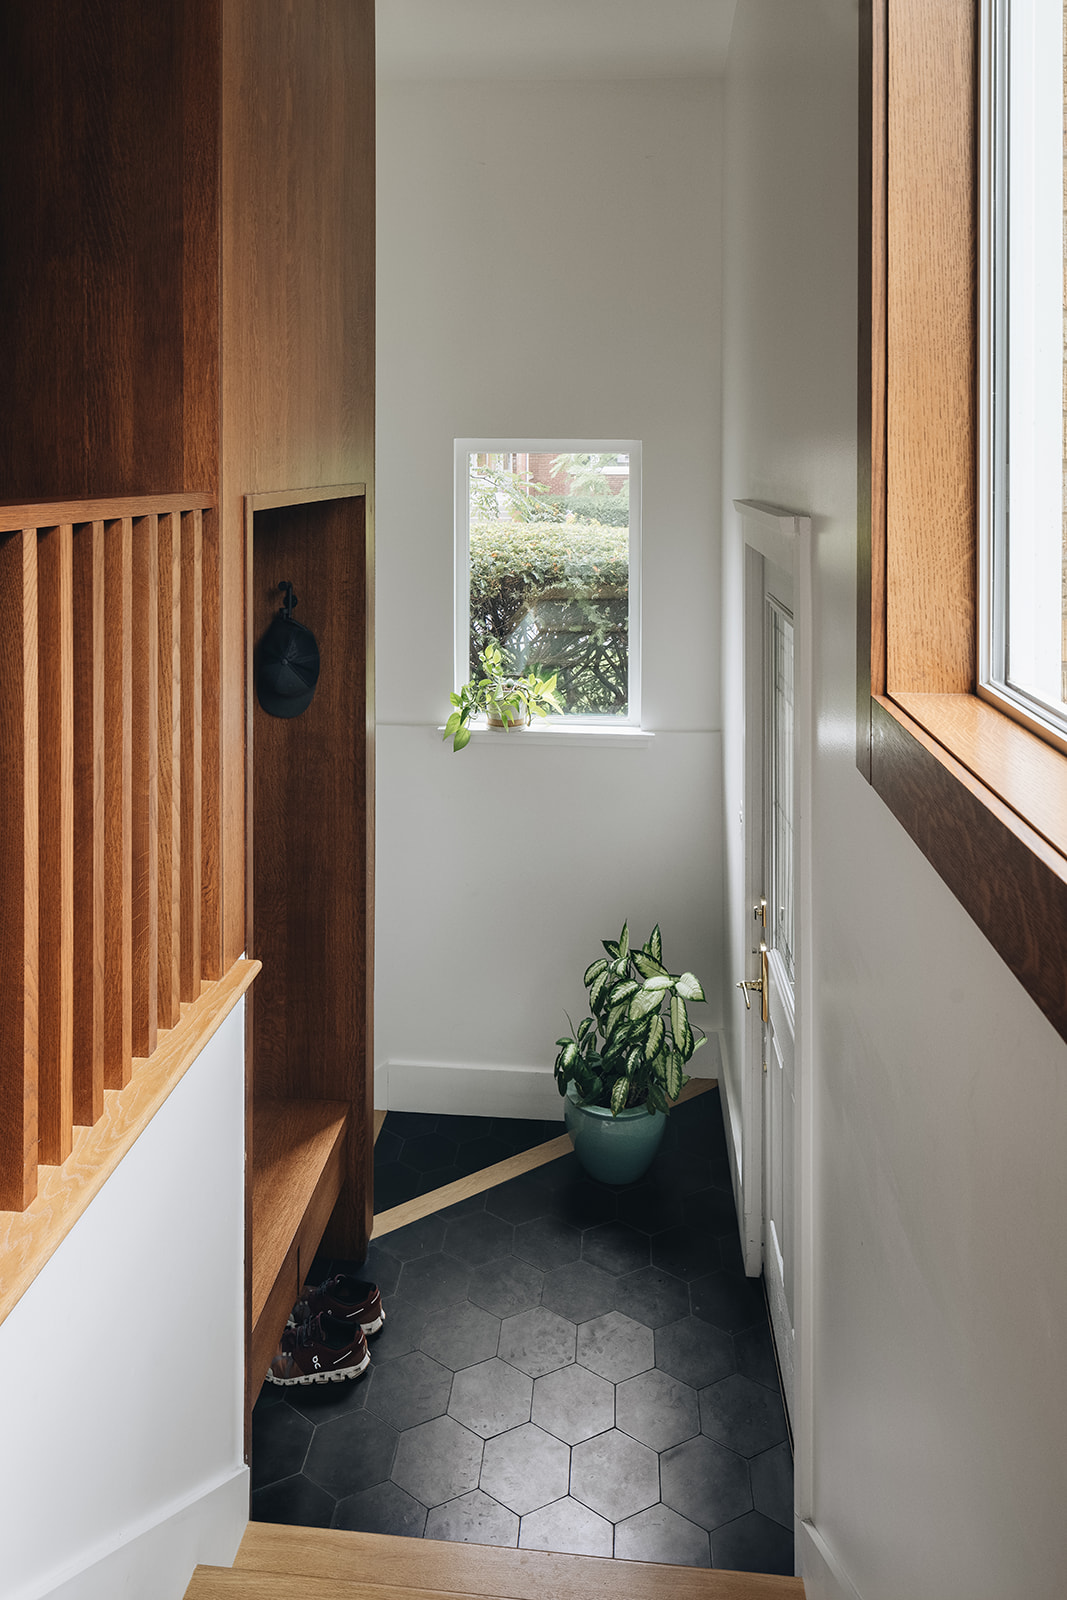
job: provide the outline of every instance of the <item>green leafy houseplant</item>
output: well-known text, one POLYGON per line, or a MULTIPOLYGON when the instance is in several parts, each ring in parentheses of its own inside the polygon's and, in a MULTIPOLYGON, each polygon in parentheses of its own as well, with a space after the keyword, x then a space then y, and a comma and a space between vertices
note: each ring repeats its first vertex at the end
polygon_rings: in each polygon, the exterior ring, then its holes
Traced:
POLYGON ((506 672, 501 649, 491 641, 478 655, 483 677, 468 682, 450 696, 453 709, 444 728, 444 739, 452 738, 454 752, 463 749, 471 737, 470 723, 473 717, 482 713, 508 730, 516 723, 529 724, 533 713, 541 717, 562 709, 556 695, 556 675, 541 679, 534 671, 521 676, 506 672))
POLYGON ((707 1036, 696 1037, 688 1016, 687 1002, 706 1000, 704 989, 693 973, 671 974, 663 964, 660 929, 657 923, 645 945, 631 949, 626 923, 617 941, 602 941, 607 955, 591 963, 584 975, 592 1015, 582 1020, 575 1034, 558 1039, 555 1077, 561 1096, 569 1092, 578 1105, 608 1108, 613 1118, 625 1110, 644 1105, 649 1113, 666 1114, 689 1080, 683 1069, 707 1036))

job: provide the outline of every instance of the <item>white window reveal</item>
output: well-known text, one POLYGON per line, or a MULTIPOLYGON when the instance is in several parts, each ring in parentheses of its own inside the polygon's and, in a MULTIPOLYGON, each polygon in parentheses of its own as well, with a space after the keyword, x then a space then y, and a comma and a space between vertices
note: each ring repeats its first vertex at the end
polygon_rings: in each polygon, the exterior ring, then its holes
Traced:
POLYGON ((640 725, 639 553, 640 549, 641 459, 639 441, 457 439, 456 444, 456 686, 480 674, 478 655, 491 642, 499 647, 510 672, 557 678, 557 695, 569 723, 620 727, 640 725))

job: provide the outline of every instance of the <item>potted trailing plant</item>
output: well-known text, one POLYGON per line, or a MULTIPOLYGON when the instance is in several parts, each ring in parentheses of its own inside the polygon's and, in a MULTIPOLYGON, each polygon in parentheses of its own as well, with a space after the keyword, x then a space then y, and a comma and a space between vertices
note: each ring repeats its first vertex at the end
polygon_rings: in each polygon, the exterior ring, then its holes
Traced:
POLYGON ((445 726, 443 739, 452 738, 454 751, 462 750, 471 738, 470 722, 477 714, 484 714, 490 726, 508 730, 528 726, 534 714, 543 717, 562 710, 556 695, 556 674, 543 679, 532 671, 524 675, 507 672, 500 647, 491 641, 478 655, 483 677, 468 682, 450 696, 453 709, 445 726))
POLYGON ((705 1000, 704 988, 692 973, 672 974, 663 963, 661 934, 657 923, 645 945, 632 948, 626 923, 617 941, 603 940, 606 955, 593 962, 583 975, 591 1012, 571 1035, 559 1038, 554 1077, 564 1101, 565 1122, 580 1161, 590 1174, 604 1182, 625 1183, 640 1177, 654 1157, 665 1128, 668 1111, 688 1081, 684 1068, 707 1037, 695 1034, 688 1015, 688 1002, 705 1000))

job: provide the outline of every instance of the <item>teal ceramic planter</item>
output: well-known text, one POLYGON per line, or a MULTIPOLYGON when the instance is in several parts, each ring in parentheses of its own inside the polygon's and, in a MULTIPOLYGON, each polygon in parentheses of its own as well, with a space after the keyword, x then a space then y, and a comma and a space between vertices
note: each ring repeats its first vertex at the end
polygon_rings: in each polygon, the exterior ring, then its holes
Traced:
POLYGON ((666 1116, 658 1112, 649 1113, 644 1105, 624 1111, 614 1118, 608 1108, 578 1105, 568 1092, 564 1099, 564 1121, 580 1163, 593 1178, 609 1184, 627 1184, 641 1177, 654 1159, 666 1127, 666 1116))

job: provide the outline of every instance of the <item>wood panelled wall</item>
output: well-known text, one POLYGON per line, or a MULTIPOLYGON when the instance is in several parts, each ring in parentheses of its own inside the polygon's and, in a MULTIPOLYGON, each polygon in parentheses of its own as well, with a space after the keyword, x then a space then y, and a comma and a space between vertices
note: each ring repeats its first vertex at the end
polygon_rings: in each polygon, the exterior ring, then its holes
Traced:
POLYGON ((131 1079, 135 1060, 154 1053, 160 1033, 178 1022, 181 1002, 199 997, 203 972, 198 961, 178 962, 178 950, 196 951, 205 907, 202 851, 217 857, 218 844, 200 824, 204 790, 201 768, 180 762, 182 729, 200 724, 205 630, 217 626, 215 610, 201 606, 203 526, 215 512, 200 496, 0 507, 0 580, 21 643, 0 692, 3 920, 0 924, 0 1028, 0 1210, 23 1211, 36 1197, 38 1165, 59 1165, 71 1154, 74 1126, 91 1126, 103 1113, 105 1089, 122 1089, 131 1079))
MULTIPOLYGON (((252 885, 247 882, 245 500, 360 483, 363 617, 373 591, 374 3, 362 0, 7 0, 0 16, 0 504, 153 494, 218 508, 198 524, 156 510, 33 519, 2 537, 5 592, 19 596, 25 635, 0 688, 4 751, 0 865, 3 877, 0 1117, 28 1194, 37 1148, 29 1111, 38 1027, 71 1061, 70 1116, 92 1119, 107 1084, 121 1081, 198 981, 227 974, 247 946, 252 885), (68 706, 72 737, 53 771, 14 754, 37 748, 36 718, 68 706), (67 840, 39 886, 32 836, 39 825, 67 840), (28 963, 40 892, 47 898, 45 967, 28 963), (53 1000, 69 986, 78 1023, 68 1048, 69 1016, 53 1000), (50 647, 38 657, 32 629, 44 628, 50 647), (66 815, 71 788, 92 798, 66 815), (70 608, 72 637, 54 630, 70 608)), ((369 1158, 353 1136, 346 1174, 351 1190, 354 1250, 369 1218, 369 1158)), ((62 1084, 42 1115, 50 1152, 63 1150, 67 1090, 62 1084)), ((369 844, 351 876, 369 919, 369 844)), ((372 772, 372 676, 362 697, 367 771, 372 772)), ((360 1028, 370 1029, 369 944, 360 1028)), ((357 1118, 371 1102, 361 1079, 357 1118)))

